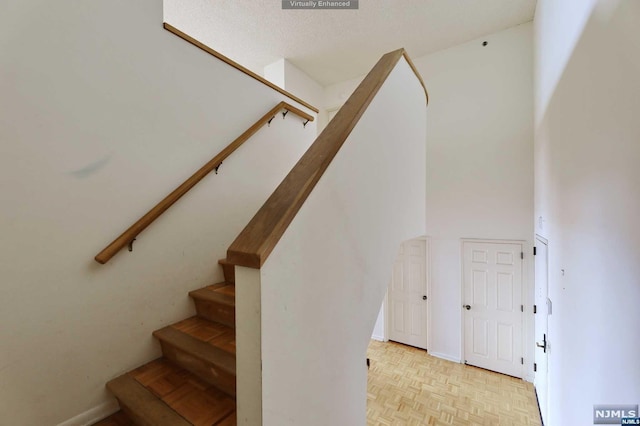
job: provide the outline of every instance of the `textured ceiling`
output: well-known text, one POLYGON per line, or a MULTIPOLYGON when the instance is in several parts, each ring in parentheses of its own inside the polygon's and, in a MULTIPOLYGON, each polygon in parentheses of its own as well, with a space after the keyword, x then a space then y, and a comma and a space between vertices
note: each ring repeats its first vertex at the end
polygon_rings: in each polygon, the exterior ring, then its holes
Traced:
POLYGON ((324 86, 353 78, 366 73, 383 53, 403 47, 415 58, 532 20, 537 0, 360 0, 359 10, 281 10, 281 0, 164 0, 165 21, 261 75, 265 66, 284 57, 324 86))

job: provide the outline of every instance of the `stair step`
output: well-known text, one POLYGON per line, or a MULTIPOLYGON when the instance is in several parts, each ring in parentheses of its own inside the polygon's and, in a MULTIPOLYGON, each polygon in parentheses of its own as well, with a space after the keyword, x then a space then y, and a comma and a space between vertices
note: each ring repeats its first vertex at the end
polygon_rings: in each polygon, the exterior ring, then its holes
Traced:
POLYGON ((133 378, 129 374, 125 374, 107 383, 107 387, 115 396, 123 410, 137 425, 146 426, 190 426, 191 424, 133 378))
POLYGON ((213 322, 218 322, 227 326, 235 328, 235 285, 227 282, 215 284, 201 289, 191 291, 189 294, 194 301, 198 316, 213 322))
POLYGON ((207 286, 205 289, 221 294, 228 296, 235 301, 235 283, 227 281, 222 282, 207 286))
POLYGON ((171 325, 172 327, 185 333, 195 338, 225 351, 231 354, 235 355, 236 351, 235 333, 235 329, 219 323, 215 323, 199 317, 195 316, 171 325))
MULTIPOLYGON (((118 411, 112 415, 92 425, 93 426, 136 426, 127 415, 122 411, 118 411)), ((225 425, 222 422, 221 425, 225 425)), ((228 423, 231 424, 236 424, 234 423, 228 423)))
POLYGON ((216 425, 218 426, 237 426, 237 415, 235 411, 233 413, 223 420, 216 425))
POLYGON ((217 262, 222 266, 225 280, 226 281, 231 283, 235 283, 235 265, 228 262, 226 258, 225 259, 221 259, 217 262))
POLYGON ((226 281, 190 292, 196 307, 197 315, 156 331, 152 334, 160 341, 164 357, 144 365, 107 383, 107 387, 119 401, 122 410, 93 426, 131 426, 135 425, 150 426, 234 426, 238 423, 235 408, 236 378, 235 302, 234 266, 224 259, 219 262, 223 269, 226 281))
POLYGON ((164 357, 185 369, 229 395, 235 396, 236 386, 235 376, 236 366, 235 354, 199 338, 195 337, 172 326, 168 326, 153 333, 160 341, 164 357))
POLYGON ((235 401, 217 389, 186 370, 162 358, 144 365, 108 383, 107 387, 114 393, 124 411, 129 415, 136 425, 151 426, 188 426, 235 425, 235 401))

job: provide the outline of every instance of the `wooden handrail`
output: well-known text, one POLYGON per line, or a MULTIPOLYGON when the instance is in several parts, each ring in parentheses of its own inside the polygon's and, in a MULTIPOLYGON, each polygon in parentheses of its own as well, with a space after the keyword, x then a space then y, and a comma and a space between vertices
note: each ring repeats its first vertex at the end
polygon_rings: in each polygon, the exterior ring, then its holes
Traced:
MULTIPOLYGON (((384 55, 369 73, 329 124, 319 136, 232 244, 227 252, 227 261, 232 264, 260 269, 316 184, 335 156, 401 57, 409 58, 403 48, 384 55)), ((418 78, 427 95, 426 89, 422 80, 413 65, 407 61, 418 78)))
POLYGON ((403 55, 408 64, 416 76, 420 83, 423 89, 425 94, 426 101, 427 105, 429 101, 429 97, 427 89, 422 77, 411 59, 407 53, 406 50, 402 49, 403 51, 403 55))
POLYGON ((142 217, 99 253, 95 258, 97 262, 103 264, 110 260, 117 252, 129 244, 145 229, 156 219, 213 170, 216 170, 221 163, 255 133, 266 123, 281 110, 284 109, 309 121, 313 121, 314 117, 299 109, 283 101, 279 103, 256 122, 212 159, 208 162, 142 217))
POLYGON ((291 99, 296 102, 317 113, 320 111, 315 107, 269 81, 229 58, 190 36, 167 23, 164 23, 164 28, 174 34, 195 46, 217 58, 240 71, 291 99))

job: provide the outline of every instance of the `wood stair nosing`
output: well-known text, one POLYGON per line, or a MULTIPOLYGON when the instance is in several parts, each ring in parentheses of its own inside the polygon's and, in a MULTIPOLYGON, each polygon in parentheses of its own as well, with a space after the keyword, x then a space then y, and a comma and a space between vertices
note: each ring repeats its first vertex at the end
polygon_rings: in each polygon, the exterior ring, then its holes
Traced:
POLYGON ((200 317, 211 321, 220 323, 229 327, 235 328, 235 297, 213 291, 209 288, 204 288, 189 292, 190 297, 194 300, 197 314, 200 317))
POLYGON ((188 371, 232 397, 236 397, 236 362, 235 355, 197 339, 170 326, 153 332, 154 336, 159 339, 164 357, 180 367, 188 371))
POLYGON ((231 307, 235 307, 235 297, 214 291, 216 287, 221 287, 230 283, 224 282, 223 283, 219 283, 212 286, 190 291, 189 295, 191 298, 224 305, 231 307))
POLYGON ((125 374, 107 383, 108 390, 115 396, 124 412, 136 425, 145 426, 192 426, 192 424, 186 420, 158 398, 128 374, 125 374))
MULTIPOLYGON (((223 269, 226 281, 209 286, 189 293, 195 303, 199 319, 183 322, 154 331, 152 335, 160 341, 165 361, 155 360, 155 367, 165 362, 163 369, 179 367, 186 374, 195 375, 194 380, 205 382, 221 395, 227 394, 226 399, 230 396, 235 400, 236 384, 236 368, 235 343, 232 336, 209 340, 205 334, 193 332, 188 326, 202 327, 211 330, 207 324, 208 320, 217 324, 215 329, 224 336, 235 332, 235 301, 234 266, 223 259, 219 262, 223 269)), ((192 414, 178 413, 163 400, 155 395, 156 391, 147 389, 147 384, 134 372, 153 364, 150 363, 107 383, 107 387, 119 402, 121 409, 120 417, 105 418, 105 426, 116 425, 115 421, 131 420, 131 424, 146 426, 187 426, 192 424, 187 418, 191 419, 192 414)), ((235 411, 215 423, 217 425, 235 425, 237 421, 235 411)))
POLYGON ((214 365, 230 374, 235 375, 236 369, 236 360, 234 355, 191 336, 170 326, 169 326, 153 332, 154 337, 158 338, 160 341, 170 345, 186 353, 207 363, 214 365))

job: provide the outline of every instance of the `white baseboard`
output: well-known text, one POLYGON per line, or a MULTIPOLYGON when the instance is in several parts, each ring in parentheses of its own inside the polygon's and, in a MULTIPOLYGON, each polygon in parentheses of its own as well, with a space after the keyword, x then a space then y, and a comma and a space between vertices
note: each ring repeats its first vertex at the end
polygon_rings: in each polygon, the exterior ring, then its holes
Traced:
POLYGON ((113 400, 102 404, 86 411, 68 420, 58 424, 57 426, 89 426, 111 415, 119 410, 119 406, 116 400, 114 398, 113 400))
POLYGON ((375 335, 375 334, 370 337, 374 340, 375 340, 383 342, 385 341, 383 336, 377 335, 375 335))
POLYGON ((461 360, 451 356, 445 354, 434 352, 427 352, 431 355, 438 358, 457 363, 461 363, 461 360))

